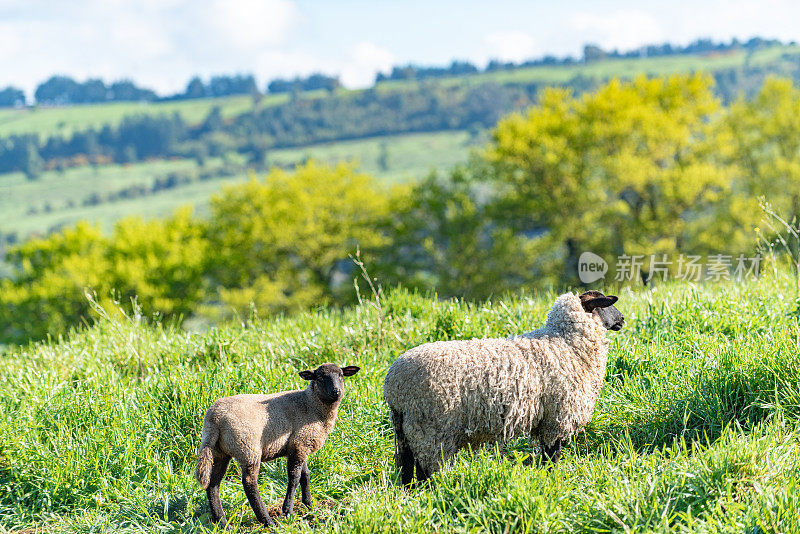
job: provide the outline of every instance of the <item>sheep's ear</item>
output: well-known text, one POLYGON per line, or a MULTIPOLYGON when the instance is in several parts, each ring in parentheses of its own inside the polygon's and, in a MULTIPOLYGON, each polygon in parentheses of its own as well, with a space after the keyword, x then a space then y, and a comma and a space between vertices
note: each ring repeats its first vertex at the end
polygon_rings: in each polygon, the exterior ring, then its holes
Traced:
POLYGON ((310 381, 314 379, 314 372, 309 370, 305 370, 298 373, 300 377, 306 380, 310 381))
POLYGON ((593 297, 588 299, 582 300, 582 304, 584 309, 587 313, 591 313, 594 309, 601 308, 605 308, 611 306, 618 301, 618 296, 609 295, 607 296, 601 296, 593 297))
POLYGON ((347 366, 343 368, 342 367, 343 376, 351 376, 356 374, 360 369, 360 367, 356 366, 347 366))

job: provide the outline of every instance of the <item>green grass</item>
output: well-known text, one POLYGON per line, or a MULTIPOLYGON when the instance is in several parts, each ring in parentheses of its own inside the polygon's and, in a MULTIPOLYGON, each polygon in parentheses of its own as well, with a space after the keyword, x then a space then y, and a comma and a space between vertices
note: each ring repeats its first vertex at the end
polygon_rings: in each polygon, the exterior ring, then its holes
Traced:
POLYGON ((449 169, 458 164, 467 162, 469 148, 480 144, 485 140, 481 135, 474 139, 465 131, 444 131, 435 133, 406 134, 314 145, 293 149, 274 150, 268 155, 270 164, 287 166, 297 163, 306 158, 313 158, 325 162, 352 161, 358 164, 360 169, 379 178, 383 181, 392 182, 415 180, 424 176, 432 170, 440 170, 449 169), (384 167, 380 163, 382 150, 386 160, 384 167))
MULTIPOLYGON (((154 115, 179 113, 188 124, 200 123, 208 114, 213 107, 219 106, 224 117, 232 117, 253 109, 253 99, 249 96, 231 96, 227 97, 165 102, 146 103, 128 102, 77 105, 65 107, 42 107, 0 110, 0 137, 25 133, 35 133, 44 138, 54 135, 70 136, 73 132, 90 128, 100 128, 107 124, 114 126, 118 125, 124 117, 140 114, 149 114, 154 115)), ((273 95, 264 97, 260 106, 265 106, 284 102, 288 100, 288 95, 273 95)))
MULTIPOLYGON (((403 490, 395 482, 391 425, 380 393, 387 367, 404 350, 430 340, 509 335, 534 328, 542 322, 555 294, 517 296, 471 305, 394 291, 383 299, 383 321, 372 306, 343 311, 322 310, 290 317, 249 321, 196 334, 133 320, 104 320, 65 339, 7 351, 0 362, 0 530, 37 529, 42 532, 191 532, 212 529, 204 495, 192 479, 203 414, 214 398, 240 392, 275 391, 303 386, 295 372, 326 361, 360 365, 363 371, 349 380, 336 427, 323 449, 311 457, 312 493, 317 506, 311 517, 279 518, 285 532, 797 532, 800 518, 800 324, 793 286, 781 274, 752 282, 711 285, 672 284, 618 293, 629 328, 612 334, 607 375, 594 416, 584 433, 566 448, 561 462, 550 471, 529 460, 536 450, 523 439, 471 455, 463 451, 427 486, 403 490)), ((230 520, 242 530, 258 529, 239 482, 237 467, 231 467, 221 493, 230 520)), ((266 502, 276 507, 286 487, 285 462, 280 460, 262 465, 260 488, 266 502)))
MULTIPOLYGON (((150 217, 165 216, 183 204, 193 204, 202 214, 210 196, 217 192, 222 185, 245 181, 249 174, 243 169, 234 176, 218 176, 206 181, 196 181, 142 197, 84 206, 83 201, 94 193, 103 197, 136 185, 151 187, 155 180, 173 173, 196 175, 202 171, 215 172, 223 166, 221 160, 210 160, 203 170, 192 160, 150 162, 130 165, 87 166, 59 171, 47 171, 36 181, 28 181, 22 173, 0 174, 0 212, 5 215, 0 221, 0 232, 16 232, 20 237, 47 233, 49 229, 64 225, 71 225, 80 220, 87 220, 98 223, 107 230, 121 217, 134 214, 150 217)), ((466 132, 454 131, 391 136, 309 146, 297 149, 274 150, 269 153, 269 162, 273 165, 291 166, 307 158, 314 158, 325 162, 352 161, 358 163, 361 169, 388 183, 418 179, 435 169, 444 170, 466 161, 471 147, 482 139, 474 139, 466 132), (381 145, 385 146, 386 167, 379 165, 381 145)))

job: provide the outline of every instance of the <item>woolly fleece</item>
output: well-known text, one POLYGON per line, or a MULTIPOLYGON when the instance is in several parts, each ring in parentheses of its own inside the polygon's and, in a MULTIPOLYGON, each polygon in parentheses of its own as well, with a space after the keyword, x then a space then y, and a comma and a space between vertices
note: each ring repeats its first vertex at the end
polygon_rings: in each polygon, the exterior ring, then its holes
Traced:
POLYGON ((384 383, 384 399, 391 409, 402 414, 404 435, 418 463, 431 474, 437 470, 442 459, 447 460, 463 447, 503 441, 523 435, 539 439, 549 447, 558 439, 569 440, 584 427, 592 415, 606 369, 608 345, 604 327, 599 317, 585 312, 577 295, 565 294, 557 298, 543 327, 532 332, 506 339, 479 339, 435 342, 418 346, 401 355, 391 366, 384 383))

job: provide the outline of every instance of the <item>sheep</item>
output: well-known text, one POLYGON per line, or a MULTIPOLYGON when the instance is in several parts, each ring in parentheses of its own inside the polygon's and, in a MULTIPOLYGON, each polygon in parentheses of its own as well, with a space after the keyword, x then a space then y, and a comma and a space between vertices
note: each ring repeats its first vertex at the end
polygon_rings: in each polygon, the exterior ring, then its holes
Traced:
POLYGON ((344 390, 343 378, 357 373, 360 368, 356 366, 339 367, 327 362, 314 370, 303 370, 298 375, 309 383, 306 389, 269 394, 242 394, 219 399, 212 404, 205 415, 202 432, 202 440, 194 477, 206 491, 213 521, 226 528, 227 522, 220 498, 219 488, 231 458, 235 458, 241 469, 244 490, 258 521, 267 526, 277 525, 268 513, 259 492, 258 477, 261 462, 287 456, 288 487, 282 507, 283 515, 291 515, 298 482, 301 487, 303 504, 311 509, 310 474, 307 464, 308 456, 322 447, 333 427, 344 390))
POLYGON ((391 365, 384 382, 383 396, 390 409, 396 444, 395 461, 404 485, 412 483, 415 466, 417 479, 422 482, 440 468, 440 462, 449 459, 461 448, 500 442, 523 435, 540 440, 543 463, 556 462, 560 456, 561 446, 585 426, 592 415, 598 393, 605 375, 608 346, 605 330, 621 330, 625 319, 613 305, 619 298, 596 291, 588 291, 579 296, 570 293, 559 296, 547 316, 546 324, 538 330, 504 339, 479 339, 431 342, 408 350, 391 365))

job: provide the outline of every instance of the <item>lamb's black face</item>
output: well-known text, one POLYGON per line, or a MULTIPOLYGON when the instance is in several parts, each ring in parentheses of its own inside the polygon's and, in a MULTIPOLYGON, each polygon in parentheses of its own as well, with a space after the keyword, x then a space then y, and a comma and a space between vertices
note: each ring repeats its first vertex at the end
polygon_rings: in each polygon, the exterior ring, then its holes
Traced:
POLYGON ((327 363, 320 366, 313 371, 308 370, 299 372, 300 377, 312 382, 311 387, 321 400, 326 403, 331 404, 341 400, 344 392, 344 386, 343 377, 355 375, 360 368, 356 366, 349 366, 342 368, 334 364, 327 363))
POLYGON ((613 305, 619 298, 612 295, 606 296, 598 291, 588 291, 579 296, 584 309, 588 313, 596 314, 601 320, 606 329, 610 330, 619 331, 624 327, 625 323, 624 317, 618 309, 613 305))

